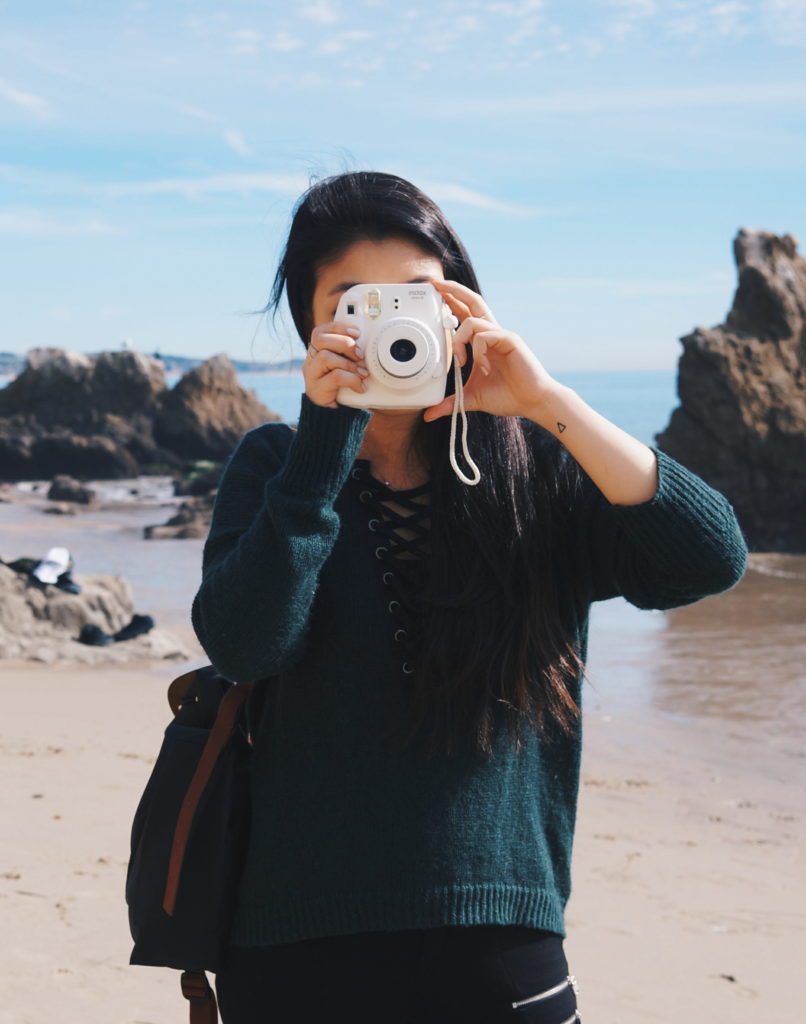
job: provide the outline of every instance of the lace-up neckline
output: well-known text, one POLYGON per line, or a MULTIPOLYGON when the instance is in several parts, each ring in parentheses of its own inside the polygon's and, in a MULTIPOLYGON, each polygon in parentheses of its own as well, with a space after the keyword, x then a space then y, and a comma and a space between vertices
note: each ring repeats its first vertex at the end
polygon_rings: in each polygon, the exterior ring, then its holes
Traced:
POLYGON ((367 510, 367 535, 387 596, 387 608, 390 618, 390 637, 401 653, 401 670, 405 676, 413 675, 416 663, 416 639, 421 612, 419 597, 428 562, 430 523, 430 482, 405 490, 394 490, 371 475, 368 460, 356 460, 351 476, 358 488, 358 500, 367 510))
POLYGON ((430 481, 412 488, 395 490, 371 475, 368 461, 359 459, 356 463, 358 474, 357 478, 368 485, 359 495, 361 502, 372 507, 373 517, 368 521, 369 530, 378 537, 385 548, 382 552, 384 560, 398 564, 402 561, 422 558, 428 554, 428 542, 430 522, 430 481))

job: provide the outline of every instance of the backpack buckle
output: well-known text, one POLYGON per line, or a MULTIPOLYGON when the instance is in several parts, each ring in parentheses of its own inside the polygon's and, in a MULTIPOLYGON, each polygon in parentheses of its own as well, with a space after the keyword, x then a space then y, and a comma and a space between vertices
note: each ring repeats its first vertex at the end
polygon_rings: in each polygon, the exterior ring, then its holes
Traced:
POLYGON ((200 1003, 207 1002, 214 998, 213 991, 208 981, 205 973, 200 971, 184 971, 181 976, 181 987, 183 996, 192 1003, 200 1003))

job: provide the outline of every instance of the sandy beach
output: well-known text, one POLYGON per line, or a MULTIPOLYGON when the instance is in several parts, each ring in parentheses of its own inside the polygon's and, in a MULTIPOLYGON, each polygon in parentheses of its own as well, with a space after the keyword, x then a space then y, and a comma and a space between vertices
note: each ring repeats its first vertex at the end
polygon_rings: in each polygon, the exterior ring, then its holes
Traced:
MULTIPOLYGON (((806 725, 806 557, 755 555, 746 579, 733 592, 672 613, 640 613, 617 600, 594 610, 585 711, 585 747, 572 897, 567 914, 569 963, 579 982, 582 1020, 598 1024, 799 1022, 802 1018, 798 983, 806 934, 806 725)), ((0 665, 3 693, 2 757, 3 787, 0 893, 3 911, 2 1024, 170 1024, 186 1018, 175 973, 127 966, 130 948, 123 892, 131 819, 169 716, 165 693, 169 680, 191 663, 155 663, 95 669, 4 662, 0 665)), ((198 578, 201 541, 142 541, 142 525, 165 521, 170 510, 155 505, 86 509, 71 517, 44 516, 33 503, 0 505, 4 558, 38 554, 51 544, 64 543, 73 551, 79 573, 121 572, 134 586, 139 608, 195 645, 186 613, 198 578)))

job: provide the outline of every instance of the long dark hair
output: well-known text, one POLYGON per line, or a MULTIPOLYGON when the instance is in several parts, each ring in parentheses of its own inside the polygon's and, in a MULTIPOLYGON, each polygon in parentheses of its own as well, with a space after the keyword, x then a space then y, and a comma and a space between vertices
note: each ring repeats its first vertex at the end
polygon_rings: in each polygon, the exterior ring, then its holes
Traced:
MULTIPOLYGON (((573 732, 579 713, 577 692, 583 666, 574 639, 578 605, 567 530, 568 507, 579 481, 575 465, 554 438, 533 424, 478 412, 469 415, 469 445, 481 472, 481 484, 470 488, 459 481, 448 462, 449 419, 421 425, 417 440, 430 463, 432 480, 428 574, 418 602, 422 612, 411 694, 411 720, 405 746, 427 733, 429 752, 452 752, 466 745, 490 755, 497 724, 503 714, 517 750, 522 748, 522 726, 527 722, 542 735, 573 732)), ((480 291, 472 264, 459 238, 437 205, 411 183, 393 175, 367 171, 343 174, 317 182, 299 199, 267 309, 277 312, 284 290, 296 329, 307 347, 312 329, 312 304, 318 271, 360 240, 406 239, 441 260, 445 277, 480 291)))

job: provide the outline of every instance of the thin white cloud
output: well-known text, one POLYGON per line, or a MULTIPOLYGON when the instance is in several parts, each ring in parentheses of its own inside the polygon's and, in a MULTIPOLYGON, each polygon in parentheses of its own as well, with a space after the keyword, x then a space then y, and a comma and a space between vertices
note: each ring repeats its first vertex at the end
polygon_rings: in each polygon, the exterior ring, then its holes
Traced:
POLYGON ((806 47, 806 2, 802 0, 762 0, 761 6, 762 20, 765 29, 771 38, 776 44, 787 47, 806 47))
MULTIPOLYGON (((372 38, 373 33, 367 30, 352 30, 341 32, 323 41, 317 49, 317 53, 321 55, 331 55, 341 53, 351 48, 352 44, 364 42, 372 38)), ((362 60, 361 65, 363 71, 366 67, 366 62, 362 60)))
POLYGON ((0 236, 10 236, 32 238, 59 237, 88 237, 109 235, 115 232, 113 227, 98 220, 71 220, 67 218, 58 218, 47 212, 34 209, 0 210, 0 236))
POLYGON ((13 86, 7 81, 0 79, 0 97, 37 118, 41 120, 47 120, 53 117, 54 111, 49 102, 43 98, 34 94, 20 90, 13 86))
POLYGON ((261 174, 230 174, 195 178, 169 178, 150 181, 106 184, 97 186, 94 190, 113 198, 130 196, 169 195, 181 195, 189 199, 198 199, 208 194, 266 192, 298 195, 308 186, 307 179, 298 176, 261 174))
POLYGON ((316 22, 323 25, 329 25, 337 23, 341 16, 338 4, 331 0, 314 0, 314 2, 303 4, 296 8, 296 12, 298 16, 304 19, 316 22))
POLYGON ((488 9, 491 13, 512 18, 522 18, 531 16, 545 8, 545 0, 502 0, 502 2, 496 2, 491 4, 488 9))
POLYGON ((237 54, 256 55, 260 49, 260 44, 263 38, 260 32, 250 29, 243 29, 230 32, 230 38, 234 41, 230 51, 237 54))
POLYGON ((524 18, 515 30, 506 37, 505 41, 509 46, 517 47, 534 36, 542 25, 542 20, 540 17, 524 18))
MULTIPOLYGON (((309 185, 308 176, 257 173, 219 175, 194 178, 168 178, 137 182, 97 183, 69 177, 44 173, 20 166, 0 164, 0 179, 34 187, 44 193, 101 198, 120 198, 134 196, 180 195, 192 200, 200 199, 209 194, 239 193, 244 194, 264 192, 295 196, 301 194, 309 185)), ((540 216, 569 212, 564 208, 537 209, 497 198, 456 183, 444 182, 429 182, 421 185, 437 202, 449 202, 471 207, 509 214, 540 216)))
POLYGON ((424 191, 439 203, 454 203, 479 209, 489 210, 495 212, 520 215, 539 215, 539 210, 508 202, 479 192, 458 184, 441 182, 430 182, 423 185, 424 191))
POLYGON ((613 13, 604 26, 604 31, 607 36, 620 41, 630 35, 642 21, 653 16, 656 12, 656 5, 655 0, 604 0, 605 6, 613 13))
POLYGON ((179 113, 193 118, 199 120, 210 123, 220 123, 220 118, 200 108, 192 106, 180 106, 176 108, 179 113))
POLYGON ((302 42, 285 31, 282 31, 275 34, 275 36, 267 42, 268 48, 279 52, 289 52, 298 48, 302 45, 302 42))
POLYGON ((745 36, 751 31, 751 26, 745 22, 745 15, 749 16, 753 13, 750 5, 736 0, 730 0, 715 5, 712 11, 716 30, 718 34, 728 36, 745 36))
POLYGON ((224 131, 224 138, 227 143, 239 156, 246 157, 250 157, 254 155, 254 151, 249 147, 241 133, 234 130, 224 131))
POLYGON ((563 92, 538 96, 523 96, 486 100, 450 102, 441 104, 439 110, 441 116, 447 113, 496 114, 509 114, 567 112, 592 113, 596 112, 667 109, 683 109, 691 107, 747 105, 757 103, 804 103, 806 99, 806 81, 787 83, 741 83, 630 90, 602 90, 594 92, 563 92))
POLYGON ((751 32, 751 26, 745 22, 745 17, 754 14, 749 5, 739 0, 722 0, 716 3, 711 0, 686 0, 675 4, 675 13, 665 19, 665 31, 670 35, 691 38, 699 47, 706 40, 714 35, 724 37, 741 37, 751 32))
POLYGON ((619 297, 633 298, 645 296, 666 295, 693 295, 721 293, 735 284, 735 277, 727 271, 714 271, 691 277, 650 279, 632 278, 554 276, 548 276, 535 279, 532 283, 535 287, 545 288, 553 292, 562 291, 587 293, 592 292, 602 292, 619 297))

